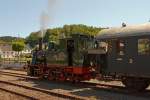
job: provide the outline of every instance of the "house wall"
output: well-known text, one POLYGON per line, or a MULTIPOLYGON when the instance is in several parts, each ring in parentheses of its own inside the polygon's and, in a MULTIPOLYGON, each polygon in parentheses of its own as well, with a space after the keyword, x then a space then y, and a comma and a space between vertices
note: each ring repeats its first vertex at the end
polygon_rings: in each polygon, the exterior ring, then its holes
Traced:
MULTIPOLYGON (((18 54, 18 52, 12 50, 12 45, 11 44, 1 43, 0 46, 0 54, 2 58, 15 58, 18 54)), ((31 49, 27 48, 24 49, 24 50, 19 53, 19 55, 22 54, 26 54, 31 53, 31 49)))

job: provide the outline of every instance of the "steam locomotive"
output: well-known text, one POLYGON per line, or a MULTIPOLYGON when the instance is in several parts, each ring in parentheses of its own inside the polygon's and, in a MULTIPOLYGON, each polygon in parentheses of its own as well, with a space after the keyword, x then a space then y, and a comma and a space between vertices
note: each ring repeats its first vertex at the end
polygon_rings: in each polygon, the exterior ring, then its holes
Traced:
POLYGON ((150 23, 146 23, 146 24, 127 26, 123 24, 122 27, 105 29, 101 31, 95 38, 90 36, 79 35, 75 35, 76 38, 73 37, 64 39, 60 44, 60 46, 64 45, 63 48, 56 49, 50 48, 46 51, 42 50, 41 46, 41 42, 39 42, 40 46, 39 50, 35 51, 33 58, 32 63, 28 65, 28 71, 29 75, 33 76, 46 77, 50 80, 70 81, 77 82, 87 80, 89 80, 101 75, 101 79, 106 78, 105 76, 109 76, 115 78, 119 78, 126 87, 131 89, 142 90, 146 89, 149 85, 150 81, 150 65, 149 61, 150 57, 150 23))
POLYGON ((60 44, 57 46, 53 44, 55 43, 50 43, 48 47, 49 47, 48 50, 43 50, 42 47, 42 43, 40 38, 39 43, 39 49, 38 49, 33 52, 33 56, 31 64, 28 65, 28 74, 31 76, 35 76, 42 77, 40 78, 46 77, 50 80, 68 81, 77 82, 86 80, 90 80, 93 76, 94 74, 93 67, 88 65, 86 60, 84 60, 88 57, 87 50, 93 46, 93 39, 95 39, 91 36, 84 35, 78 34, 73 34, 71 37, 60 39, 60 44))

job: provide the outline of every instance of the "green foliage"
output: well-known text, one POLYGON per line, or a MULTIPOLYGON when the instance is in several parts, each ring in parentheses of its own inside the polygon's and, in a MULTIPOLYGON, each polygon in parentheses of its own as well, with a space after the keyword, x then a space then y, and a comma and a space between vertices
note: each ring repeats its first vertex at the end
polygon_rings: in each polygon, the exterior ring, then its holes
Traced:
POLYGON ((25 43, 22 41, 14 41, 12 44, 12 49, 15 51, 19 52, 23 50, 25 46, 25 43))
POLYGON ((62 33, 62 29, 60 28, 56 28, 52 29, 48 29, 44 37, 44 42, 53 42, 57 44, 58 44, 59 39, 59 35, 62 33))
POLYGON ((63 33, 64 32, 66 36, 70 36, 70 34, 83 33, 81 34, 93 35, 93 36, 97 34, 101 29, 102 28, 98 28, 84 25, 80 24, 78 25, 64 25, 63 29, 63 33))
POLYGON ((2 36, 4 37, 0 37, 0 42, 5 42, 10 43, 15 40, 19 40, 24 41, 26 40, 24 38, 20 38, 8 36, 2 36))
MULTIPOLYGON (((43 41, 46 42, 53 42, 57 44, 59 43, 59 39, 66 37, 69 37, 73 34, 78 34, 76 33, 80 34, 89 35, 95 36, 102 28, 98 28, 90 26, 83 25, 81 24, 77 25, 73 24, 75 25, 65 25, 61 28, 59 28, 47 29, 45 36, 43 37, 43 41)), ((33 32, 26 38, 26 42, 30 44, 31 47, 35 47, 35 46, 38 42, 40 32, 39 31, 37 32, 33 32)))
POLYGON ((30 44, 31 47, 34 47, 38 42, 40 32, 32 32, 26 39, 26 43, 30 44))

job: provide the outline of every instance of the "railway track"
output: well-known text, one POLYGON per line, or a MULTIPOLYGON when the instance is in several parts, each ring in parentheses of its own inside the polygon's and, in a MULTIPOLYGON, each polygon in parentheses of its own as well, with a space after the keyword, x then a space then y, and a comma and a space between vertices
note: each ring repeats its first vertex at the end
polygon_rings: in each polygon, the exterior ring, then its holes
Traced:
POLYGON ((140 97, 149 98, 150 100, 150 90, 140 91, 133 90, 131 89, 126 89, 128 88, 121 86, 111 85, 96 83, 82 82, 80 83, 78 83, 84 86, 86 86, 87 84, 87 86, 92 88, 96 90, 101 90, 109 92, 118 93, 124 94, 132 96, 140 97))
MULTIPOLYGON (((2 84, 4 85, 4 84, 6 85, 7 83, 7 87, 9 85, 25 89, 27 90, 27 89, 31 91, 44 93, 45 94, 61 98, 72 100, 86 100, 87 98, 77 96, 68 94, 54 92, 47 90, 39 88, 32 87, 18 84, 13 82, 0 80, 0 85, 2 84)), ((38 80, 40 79, 36 78, 29 77, 25 75, 19 74, 18 73, 4 72, 0 71, 1 76, 2 75, 5 75, 17 77, 31 79, 38 80)), ((33 98, 36 96, 30 96, 23 94, 22 93, 9 90, 10 89, 3 88, 3 85, 2 87, 0 86, 0 91, 1 90, 5 90, 3 91, 9 92, 13 94, 19 95, 27 98, 35 100, 39 98, 33 98)), ((36 97, 38 97, 37 95, 36 97)), ((44 100, 46 100, 45 98, 44 100)))
POLYGON ((29 79, 38 80, 40 78, 36 77, 32 77, 25 75, 27 74, 23 74, 10 72, 1 71, 0 69, 0 74, 3 75, 5 75, 17 77, 29 79))
MULTIPOLYGON (((32 88, 28 88, 21 85, 14 84, 9 82, 4 81, 0 81, 0 89, 4 91, 12 93, 26 98, 34 100, 45 99, 45 100, 57 98, 51 95, 46 94, 48 93, 44 93, 39 90, 34 90, 36 89, 33 90, 32 88)), ((59 97, 59 99, 63 98, 64 97, 59 97)))
MULTIPOLYGON (((10 92, 14 94, 20 95, 24 97, 30 98, 34 100, 41 98, 43 98, 39 96, 43 95, 44 97, 47 96, 53 96, 66 99, 73 100, 86 100, 86 98, 79 97, 71 95, 58 93, 49 91, 48 90, 36 88, 23 85, 17 84, 12 82, 4 81, 0 80, 0 87, 1 85, 0 89, 5 91, 10 92), (18 92, 15 91, 19 88, 23 89, 20 91, 25 91, 23 90, 28 91, 24 93, 18 92), (34 93, 33 96, 30 95, 26 95, 26 93, 34 93), (13 90, 9 90, 9 89, 11 85, 11 89, 13 86, 13 90), (15 90, 14 88, 15 86, 15 90), (35 95, 36 94, 38 95, 35 95)), ((46 100, 46 98, 44 99, 46 100)))
POLYGON ((11 90, 5 89, 0 87, 0 91, 1 90, 9 93, 20 96, 27 99, 35 100, 37 99, 31 96, 28 96, 24 94, 19 93, 14 91, 9 91, 11 90))
POLYGON ((4 74, 2 73, 10 74, 19 75, 22 76, 20 75, 24 76, 27 76, 27 74, 20 73, 16 71, 17 72, 13 72, 4 70, 0 70, 0 75, 1 73, 4 74))
MULTIPOLYGON (((74 85, 79 86, 83 86, 96 87, 102 87, 106 88, 106 87, 119 89, 123 89, 125 88, 121 86, 109 85, 97 83, 83 82, 79 82, 81 83, 73 84, 74 85)), ((37 80, 39 80, 39 78, 35 77, 31 77, 24 74, 17 73, 7 72, 0 71, 1 74, 5 75, 18 77, 30 79, 37 80)), ((69 82, 69 84, 70 84, 70 83, 69 82)))
MULTIPOLYGON (((150 98, 150 90, 142 91, 144 92, 139 92, 131 91, 122 86, 110 85, 97 83, 83 82, 82 82, 75 84, 64 82, 63 84, 74 86, 83 87, 89 87, 96 90, 100 91, 101 90, 115 93, 119 93, 133 96, 137 96, 146 98, 150 98)), ((38 80, 39 80, 38 78, 34 78, 24 75, 16 73, 6 72, 4 72, 4 73, 0 71, 1 74, 12 76, 18 77, 31 79, 38 80)), ((57 81, 56 84, 58 83, 57 81)), ((60 85, 60 82, 59 83, 60 85)))
POLYGON ((0 73, 7 73, 11 74, 24 75, 28 75, 26 74, 16 72, 18 71, 14 72, 6 71, 0 70, 0 73))

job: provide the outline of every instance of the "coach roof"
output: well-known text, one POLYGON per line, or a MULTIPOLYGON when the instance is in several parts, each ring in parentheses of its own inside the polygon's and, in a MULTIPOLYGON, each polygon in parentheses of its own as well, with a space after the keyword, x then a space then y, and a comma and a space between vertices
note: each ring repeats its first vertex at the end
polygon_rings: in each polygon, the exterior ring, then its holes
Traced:
POLYGON ((133 25, 127 26, 129 25, 122 27, 116 27, 112 28, 104 29, 98 33, 98 36, 97 34, 96 39, 110 38, 119 37, 135 36, 140 35, 145 35, 149 34, 150 36, 150 22, 148 23, 137 25, 133 25))

